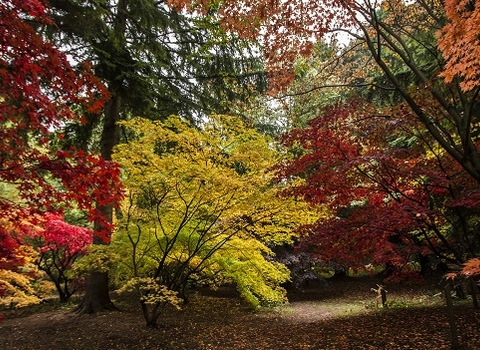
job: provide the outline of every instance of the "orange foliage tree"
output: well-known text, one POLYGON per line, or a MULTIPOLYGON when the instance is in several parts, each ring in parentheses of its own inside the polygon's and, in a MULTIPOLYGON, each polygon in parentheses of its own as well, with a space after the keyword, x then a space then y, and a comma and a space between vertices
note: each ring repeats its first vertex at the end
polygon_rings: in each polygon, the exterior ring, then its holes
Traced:
POLYGON ((440 33, 441 37, 439 41, 439 46, 446 60, 445 70, 442 74, 447 82, 452 82, 455 77, 462 77, 461 87, 466 91, 472 90, 480 87, 480 5, 478 2, 469 0, 445 0, 445 10, 448 22, 442 29, 440 33))

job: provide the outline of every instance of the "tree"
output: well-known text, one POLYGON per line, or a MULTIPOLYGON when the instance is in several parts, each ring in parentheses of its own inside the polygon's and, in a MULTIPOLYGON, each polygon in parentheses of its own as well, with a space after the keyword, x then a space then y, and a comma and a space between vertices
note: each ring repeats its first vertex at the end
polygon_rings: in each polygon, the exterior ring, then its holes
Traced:
MULTIPOLYGON (((1 198, 0 203, 1 216, 13 223, 22 222, 24 218, 32 218, 34 212, 57 211, 63 206, 75 203, 78 208, 87 212, 90 220, 101 223, 104 228, 110 229, 107 217, 98 209, 97 205, 104 206, 118 201, 121 196, 118 166, 96 155, 73 148, 59 148, 57 140, 66 136, 59 131, 65 124, 83 122, 82 116, 74 111, 76 107, 94 115, 102 109, 108 93, 100 81, 93 76, 88 62, 82 62, 76 70, 72 68, 66 55, 39 34, 37 27, 54 25, 47 15, 44 2, 33 0, 25 1, 9 0, 0 4, 0 37, 1 48, 0 71, 0 109, 1 113, 0 135, 2 142, 0 149, 0 181, 14 185, 21 201, 14 202, 9 198, 1 198)), ((2 248, 14 247, 12 240, 4 239, 10 234, 1 226, 2 248)), ((105 237, 105 230, 96 230, 99 236, 105 237)))
POLYGON ((89 229, 76 226, 66 223, 61 215, 49 213, 45 213, 42 217, 40 224, 41 226, 29 232, 29 239, 27 239, 35 248, 38 253, 38 258, 36 263, 41 270, 44 271, 54 284, 58 293, 61 302, 67 302, 76 290, 74 277, 68 275, 73 263, 81 256, 87 253, 87 249, 93 240, 93 232, 89 229))
POLYGON ((119 220, 111 249, 121 254, 120 272, 117 280, 134 286, 139 295, 144 317, 149 326, 155 325, 164 305, 169 302, 177 302, 178 297, 187 300, 190 283, 209 283, 233 281, 243 297, 254 306, 284 302, 285 292, 279 285, 288 279, 288 272, 285 267, 268 258, 272 253, 266 243, 281 244, 292 241, 294 227, 308 218, 307 206, 288 200, 275 199, 276 191, 265 169, 273 164, 275 153, 269 140, 252 129, 245 127, 239 119, 226 116, 212 115, 199 130, 180 118, 172 117, 164 122, 152 122, 139 118, 121 124, 136 135, 129 143, 116 146, 115 158, 124 166, 127 197, 123 204, 123 218, 119 220))
MULTIPOLYGON (((437 1, 414 1, 388 0, 377 2, 350 0, 310 2, 298 1, 280 2, 224 1, 220 12, 223 17, 224 26, 249 38, 259 38, 263 41, 271 83, 271 90, 275 93, 284 89, 295 78, 293 61, 299 56, 310 56, 316 41, 338 33, 346 33, 353 39, 342 54, 335 54, 332 60, 338 62, 337 67, 344 68, 344 57, 351 66, 351 48, 362 47, 368 55, 363 57, 368 64, 357 64, 358 68, 340 85, 363 88, 368 87, 374 91, 371 95, 378 95, 378 91, 393 91, 416 116, 436 141, 469 175, 477 184, 480 180, 480 158, 478 150, 478 54, 478 3, 469 1, 446 1, 445 5, 437 1), (437 34, 442 35, 438 44, 447 62, 441 59, 437 46, 437 34), (437 107, 425 110, 424 105, 435 101, 437 107), (379 73, 371 74, 372 70, 364 67, 376 67, 379 73)), ((205 12, 210 4, 203 2, 192 3, 180 0, 171 0, 172 6, 205 12)), ((479 202, 471 198, 468 205, 469 210, 479 206, 479 202)))
POLYGON ((285 194, 298 196, 315 205, 324 204, 334 212, 332 216, 303 229, 308 233, 301 243, 305 250, 315 252, 319 259, 349 267, 360 268, 367 264, 381 265, 399 270, 409 266, 412 261, 423 263, 422 257, 434 255, 443 261, 459 264, 480 253, 477 236, 478 210, 468 210, 476 206, 477 186, 469 178, 433 141, 431 137, 413 115, 402 113, 397 109, 378 109, 361 100, 338 104, 326 109, 324 113, 309 122, 309 126, 304 129, 295 129, 284 135, 284 144, 294 152, 292 159, 278 167, 279 181, 298 178, 303 180, 288 190, 285 194))
MULTIPOLYGON (((262 88, 264 80, 263 67, 252 50, 236 37, 225 34, 218 25, 215 10, 206 19, 189 16, 172 10, 161 1, 133 1, 129 0, 89 2, 60 0, 48 2, 52 9, 51 14, 57 28, 47 33, 61 45, 71 48, 70 54, 78 61, 88 60, 93 62, 95 73, 106 85, 110 94, 110 99, 104 108, 102 116, 87 114, 87 122, 84 126, 69 125, 65 133, 76 137, 75 142, 83 147, 98 147, 104 159, 110 160, 114 144, 118 144, 121 134, 116 122, 138 115, 154 119, 164 119, 172 114, 181 115, 191 120, 200 120, 204 114, 228 110, 230 101, 237 100, 245 101, 255 91, 252 87, 262 88), (97 136, 97 143, 92 142, 92 136, 97 136)), ((108 275, 92 273, 88 286, 83 303, 78 309, 83 313, 113 306, 108 295, 108 275)), ((104 206, 104 215, 111 219, 113 214, 111 206, 104 206)))
MULTIPOLYGON (((478 94, 479 82, 479 72, 480 62, 478 56, 480 44, 478 37, 478 25, 480 10, 480 5, 474 1, 445 1, 445 10, 448 23, 441 29, 441 36, 438 45, 446 61, 445 67, 442 73, 447 83, 451 83, 460 79, 460 87, 465 91, 471 91, 475 94, 478 94)), ((479 260, 473 259, 466 263, 466 265, 462 271, 462 274, 469 276, 477 274, 474 268, 479 260)))

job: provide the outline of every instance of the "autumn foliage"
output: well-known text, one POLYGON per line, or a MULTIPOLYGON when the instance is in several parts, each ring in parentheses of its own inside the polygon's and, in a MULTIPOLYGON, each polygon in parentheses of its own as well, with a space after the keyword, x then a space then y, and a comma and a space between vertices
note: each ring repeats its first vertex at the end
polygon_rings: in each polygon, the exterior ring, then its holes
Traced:
POLYGON ((464 90, 468 91, 480 87, 480 41, 479 37, 480 31, 480 3, 469 0, 445 0, 445 10, 448 23, 444 26, 440 32, 441 37, 438 44, 446 60, 445 69, 442 74, 447 82, 451 82, 456 76, 462 79, 461 85, 464 90))
MULTIPOLYGON (((57 211, 62 204, 75 203, 81 209, 87 211, 91 220, 105 220, 94 207, 117 201, 121 196, 119 189, 119 167, 113 163, 105 161, 98 156, 74 149, 58 149, 54 142, 55 138, 62 138, 61 128, 69 123, 82 121, 81 114, 74 112, 72 106, 91 113, 98 112, 108 96, 104 87, 93 75, 86 62, 77 70, 71 66, 65 54, 42 37, 34 27, 35 23, 51 25, 44 2, 35 0, 20 1, 10 0, 0 3, 0 119, 0 137, 2 141, 0 148, 0 181, 12 185, 16 190, 16 199, 0 197, 0 214, 16 222, 28 217, 34 212, 57 211)), ((15 244, 7 238, 9 233, 2 230, 4 256, 15 244)))
MULTIPOLYGON (((132 140, 117 147, 115 158, 123 164, 127 198, 122 203, 114 245, 124 253, 114 273, 117 282, 138 291, 146 322, 154 326, 164 304, 187 300, 189 283, 234 282, 244 298, 254 305, 283 303, 286 293, 280 285, 288 280, 288 270, 273 260, 271 247, 293 243, 301 234, 300 248, 322 261, 348 267, 361 267, 370 264, 405 272, 424 267, 426 258, 466 265, 463 274, 478 275, 480 196, 478 188, 480 169, 476 91, 480 68, 479 41, 480 5, 472 1, 454 0, 425 2, 340 0, 300 1, 199 1, 169 0, 170 7, 206 13, 215 5, 224 27, 244 38, 261 42, 273 93, 284 92, 299 72, 295 62, 301 56, 310 56, 318 42, 338 32, 347 32, 354 40, 343 50, 336 46, 327 62, 338 64, 332 76, 346 67, 351 74, 331 78, 327 85, 368 87, 368 92, 360 91, 358 100, 338 88, 343 100, 321 109, 305 128, 291 130, 283 136, 283 144, 291 157, 277 166, 277 184, 265 170, 275 163, 274 144, 229 116, 210 116, 197 130, 176 116, 157 124, 138 118, 121 125, 132 140), (318 219, 311 223, 310 208, 300 198, 318 209, 318 219), (378 88, 388 92, 368 100, 364 96, 377 94, 378 88), (437 32, 445 13, 448 24, 437 32), (278 188, 284 189, 282 200, 275 196, 278 188), (369 61, 368 71, 359 63, 369 61), (300 222, 304 223, 296 232, 292 229, 300 222), (439 59, 439 47, 446 62, 439 59), (434 33, 441 36, 437 44, 434 33)), ((52 278, 63 301, 73 293, 68 272, 75 259, 84 254, 94 234, 109 241, 112 224, 101 210, 121 202, 120 165, 76 148, 62 149, 63 129, 71 123, 83 123, 82 114, 108 112, 105 104, 110 95, 85 61, 73 67, 67 56, 36 30, 54 25, 48 17, 47 0, 5 0, 0 5, 0 183, 8 190, 0 193, 0 270, 10 272, 32 261, 34 255, 22 254, 27 241, 37 247, 38 265, 52 278), (104 231, 95 232, 65 223, 61 212, 70 206, 81 210, 104 231)), ((312 91, 323 81, 311 79, 312 91)))
POLYGON ((403 113, 401 120, 395 116, 399 110, 388 116, 364 101, 353 101, 328 108, 318 117, 313 119, 305 129, 292 130, 284 136, 284 143, 292 152, 292 161, 278 167, 279 180, 284 181, 296 180, 296 184, 284 192, 289 195, 298 196, 317 206, 324 205, 333 211, 332 218, 320 220, 314 225, 304 227, 305 238, 302 243, 303 249, 315 252, 321 261, 335 262, 342 266, 360 267, 369 264, 392 267, 396 270, 408 270, 408 263, 430 255, 452 262, 461 263, 478 252, 479 247, 475 239, 475 226, 468 228, 459 224, 474 219, 478 205, 478 189, 451 159, 437 147, 413 117, 403 113))
MULTIPOLYGON (((35 263, 38 256, 32 247, 28 245, 23 245, 15 250, 15 256, 22 261, 22 264, 17 266, 6 269, 0 269, 0 289, 2 292, 0 296, 0 307, 13 308, 18 308, 41 303, 44 297, 50 295, 52 291, 51 285, 45 278, 45 274, 39 270, 35 263)), ((0 320, 3 318, 0 313, 0 320)))
POLYGON ((3 292, 3 303, 9 303, 16 307, 20 307, 41 302, 43 297, 51 295, 52 290, 56 289, 61 302, 66 302, 76 290, 75 278, 71 273, 72 265, 77 258, 87 253, 87 249, 93 239, 93 232, 88 229, 72 225, 65 222, 62 215, 48 213, 41 215, 32 214, 30 218, 25 218, 21 225, 13 224, 4 219, 0 222, 10 234, 5 239, 15 242, 15 249, 9 251, 10 257, 4 257, 0 259, 0 287, 3 292), (50 282, 51 288, 47 288, 50 282))

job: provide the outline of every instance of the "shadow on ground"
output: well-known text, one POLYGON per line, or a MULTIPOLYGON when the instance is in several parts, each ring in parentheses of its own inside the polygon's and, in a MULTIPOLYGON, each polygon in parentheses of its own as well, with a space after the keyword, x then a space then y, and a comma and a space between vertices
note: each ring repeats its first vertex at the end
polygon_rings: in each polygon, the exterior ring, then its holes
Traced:
MULTIPOLYGON (((403 284, 387 286, 388 295, 392 308, 381 310, 371 308, 375 294, 369 289, 375 286, 375 279, 339 279, 322 286, 315 286, 290 295, 291 304, 274 310, 252 312, 231 290, 221 290, 215 293, 198 293, 182 311, 170 311, 163 316, 157 329, 146 328, 135 304, 130 300, 116 300, 126 311, 120 312, 78 316, 63 310, 53 310, 5 320, 0 326, 0 350, 30 350, 63 349, 67 350, 154 349, 190 350, 211 349, 219 350, 230 349, 260 350, 323 349, 341 350, 382 349, 390 350, 403 349, 419 350, 450 349, 450 331, 445 308, 438 303, 441 299, 436 284, 403 284)), ((480 313, 465 302, 455 306, 456 321, 465 349, 480 349, 480 313)))

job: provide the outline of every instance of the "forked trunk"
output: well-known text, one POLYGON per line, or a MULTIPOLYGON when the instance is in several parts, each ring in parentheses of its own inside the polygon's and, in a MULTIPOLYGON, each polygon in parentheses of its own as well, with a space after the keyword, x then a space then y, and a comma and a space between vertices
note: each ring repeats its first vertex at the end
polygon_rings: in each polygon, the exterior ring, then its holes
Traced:
POLYGON ((160 302, 150 307, 145 303, 146 302, 141 301, 141 306, 143 315, 146 322, 146 326, 152 328, 156 328, 158 319, 163 309, 166 305, 168 303, 164 302, 160 302))

